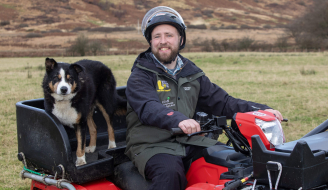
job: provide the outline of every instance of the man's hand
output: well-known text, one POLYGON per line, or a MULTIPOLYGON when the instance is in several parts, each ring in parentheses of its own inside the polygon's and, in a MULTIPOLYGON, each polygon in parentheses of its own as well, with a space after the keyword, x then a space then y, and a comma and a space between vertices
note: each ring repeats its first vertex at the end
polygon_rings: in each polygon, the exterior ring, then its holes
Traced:
POLYGON ((185 134, 189 134, 193 133, 198 132, 201 130, 200 127, 199 123, 197 122, 193 119, 186 119, 188 120, 184 120, 179 123, 179 128, 181 128, 185 134))
POLYGON ((283 120, 283 117, 281 113, 277 110, 270 109, 267 109, 263 111, 267 111, 273 113, 280 122, 283 120))

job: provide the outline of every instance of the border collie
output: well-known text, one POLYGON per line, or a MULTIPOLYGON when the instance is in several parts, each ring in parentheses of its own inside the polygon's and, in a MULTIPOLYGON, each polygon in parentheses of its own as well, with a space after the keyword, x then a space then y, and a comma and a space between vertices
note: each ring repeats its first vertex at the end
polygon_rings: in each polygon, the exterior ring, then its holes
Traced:
POLYGON ((81 60, 73 64, 63 63, 57 63, 54 59, 46 58, 45 63, 46 72, 43 81, 42 85, 44 93, 44 103, 46 111, 56 116, 63 125, 74 128, 77 139, 77 152, 76 150, 77 159, 75 165, 78 166, 86 164, 85 153, 91 153, 95 151, 96 147, 97 132, 95 124, 93 120, 93 114, 95 106, 97 106, 101 112, 107 123, 109 142, 108 149, 116 147, 115 139, 112 124, 112 117, 114 112, 124 110, 126 111, 126 101, 119 96, 116 91, 116 82, 110 69, 101 62, 89 60, 81 60), (90 143, 88 147, 86 147, 86 131, 89 127, 90 137, 90 143))

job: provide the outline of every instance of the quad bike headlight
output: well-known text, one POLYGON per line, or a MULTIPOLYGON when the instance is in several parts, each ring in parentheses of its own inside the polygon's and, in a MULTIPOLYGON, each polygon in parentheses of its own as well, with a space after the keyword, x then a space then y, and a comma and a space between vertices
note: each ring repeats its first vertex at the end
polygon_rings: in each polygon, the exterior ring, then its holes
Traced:
POLYGON ((281 124, 280 123, 277 119, 270 121, 266 121, 259 119, 255 118, 255 122, 262 130, 269 142, 274 146, 280 145, 284 143, 285 141, 285 139, 281 124))

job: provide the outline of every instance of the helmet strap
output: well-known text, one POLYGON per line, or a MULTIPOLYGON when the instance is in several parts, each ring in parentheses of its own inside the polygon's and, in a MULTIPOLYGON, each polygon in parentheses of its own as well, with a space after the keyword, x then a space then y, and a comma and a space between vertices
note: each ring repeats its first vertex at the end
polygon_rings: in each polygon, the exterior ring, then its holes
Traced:
POLYGON ((184 38, 182 34, 180 34, 180 40, 179 49, 180 49, 183 43, 183 38, 184 38))

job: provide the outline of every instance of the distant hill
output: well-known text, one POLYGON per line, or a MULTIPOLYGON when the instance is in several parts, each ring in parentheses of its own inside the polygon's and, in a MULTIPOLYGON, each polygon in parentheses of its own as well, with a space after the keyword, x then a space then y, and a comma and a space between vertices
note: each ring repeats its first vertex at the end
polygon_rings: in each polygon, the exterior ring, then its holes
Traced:
POLYGON ((0 0, 0 51, 11 49, 13 51, 32 47, 39 48, 63 48, 68 47, 72 37, 58 45, 58 39, 56 40, 56 36, 73 36, 82 31, 108 33, 118 31, 130 31, 139 29, 143 17, 148 10, 156 6, 169 6, 177 10, 183 17, 189 29, 207 29, 211 30, 228 29, 267 29, 281 27, 297 16, 302 14, 307 6, 311 4, 312 0, 200 0, 170 0, 166 1, 162 0, 50 0, 0 0), (37 42, 32 42, 36 38, 45 40, 37 42), (10 39, 10 37, 16 37, 16 39, 10 39), (55 42, 50 42, 52 38, 55 42))
POLYGON ((311 1, 299 0, 204 0, 200 1, 194 0, 184 0, 180 1, 172 0, 167 1, 161 0, 120 0, 53 0, 49 1, 41 0, 0 0, 0 21, 10 21, 9 25, 3 26, 7 30, 19 30, 24 31, 33 29, 43 31, 41 30, 57 29, 72 30, 78 27, 83 28, 83 27, 90 28, 102 26, 132 26, 136 27, 139 19, 139 23, 147 11, 153 7, 161 5, 165 6, 169 6, 177 10, 183 17, 187 25, 204 25, 208 28, 213 27, 222 27, 232 25, 239 27, 263 27, 266 25, 274 26, 287 23, 290 20, 303 12, 305 8, 311 1))

